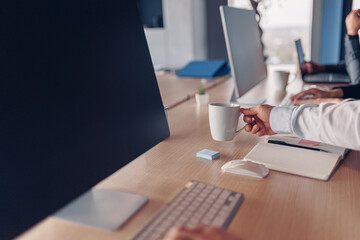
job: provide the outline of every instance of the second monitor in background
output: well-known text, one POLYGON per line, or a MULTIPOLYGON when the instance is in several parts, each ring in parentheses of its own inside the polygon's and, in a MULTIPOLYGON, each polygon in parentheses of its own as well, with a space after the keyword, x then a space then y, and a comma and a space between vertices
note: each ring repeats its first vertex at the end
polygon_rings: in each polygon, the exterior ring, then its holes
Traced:
POLYGON ((234 91, 230 101, 233 102, 237 101, 242 104, 249 105, 257 105, 265 102, 265 99, 251 99, 239 98, 253 87, 266 78, 267 74, 260 38, 258 25, 255 16, 255 11, 224 6, 220 6, 220 10, 222 21, 228 55, 231 68, 232 77, 234 81, 234 91))

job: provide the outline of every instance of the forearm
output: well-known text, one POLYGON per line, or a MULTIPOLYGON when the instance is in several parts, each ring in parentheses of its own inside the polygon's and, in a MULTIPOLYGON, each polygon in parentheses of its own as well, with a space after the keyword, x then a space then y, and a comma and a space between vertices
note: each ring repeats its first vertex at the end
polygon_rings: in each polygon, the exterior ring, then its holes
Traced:
POLYGON ((356 84, 360 82, 360 49, 359 38, 356 34, 356 36, 346 36, 345 41, 345 61, 346 69, 350 78, 351 82, 351 84, 356 84))
MULTIPOLYGON (((360 99, 360 84, 356 84, 358 85, 352 85, 350 86, 337 88, 336 90, 342 90, 342 96, 339 97, 342 98, 353 98, 360 99)), ((332 91, 334 91, 333 89, 332 91)))
POLYGON ((302 138, 326 143, 353 149, 360 150, 360 101, 353 101, 351 102, 343 102, 339 104, 323 104, 317 105, 309 104, 298 107, 289 108, 281 107, 277 107, 272 110, 270 116, 270 125, 273 131, 280 133, 294 134, 302 138))
POLYGON ((340 62, 339 64, 331 65, 327 65, 323 66, 325 67, 325 72, 336 73, 347 73, 345 62, 340 62))

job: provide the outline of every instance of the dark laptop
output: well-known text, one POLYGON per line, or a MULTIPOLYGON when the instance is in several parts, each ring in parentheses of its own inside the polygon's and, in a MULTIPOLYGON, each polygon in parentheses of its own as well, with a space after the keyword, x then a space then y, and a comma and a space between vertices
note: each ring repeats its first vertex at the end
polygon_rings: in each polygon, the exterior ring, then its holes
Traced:
POLYGON ((307 74, 303 71, 301 67, 302 65, 305 61, 301 41, 300 39, 299 39, 295 41, 295 44, 298 57, 299 67, 301 72, 302 80, 306 83, 350 83, 350 79, 348 75, 344 73, 325 73, 307 74))

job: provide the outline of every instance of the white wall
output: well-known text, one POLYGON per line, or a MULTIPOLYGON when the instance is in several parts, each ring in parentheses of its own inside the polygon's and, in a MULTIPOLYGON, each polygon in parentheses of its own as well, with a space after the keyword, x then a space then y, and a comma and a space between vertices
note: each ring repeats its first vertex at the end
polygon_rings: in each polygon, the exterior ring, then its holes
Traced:
POLYGON ((359 9, 360 7, 360 0, 353 0, 352 10, 353 9, 359 9))
POLYGON ((321 47, 322 17, 322 10, 323 0, 314 0, 313 3, 312 25, 311 40, 311 61, 316 62, 320 62, 320 51, 321 47))
POLYGON ((169 58, 167 48, 168 50, 167 37, 165 28, 147 28, 146 30, 145 28, 145 33, 151 56, 154 67, 157 69, 164 67, 168 61, 169 58))
POLYGON ((205 26, 205 0, 163 0, 164 24, 166 30, 168 45, 168 52, 169 54, 168 65, 173 68, 180 68, 192 60, 201 60, 206 58, 206 42, 205 35, 206 37, 205 26))
POLYGON ((251 5, 250 1, 246 0, 228 0, 228 6, 241 8, 246 9, 253 9, 251 5))
POLYGON ((164 28, 160 29, 145 29, 145 31, 150 51, 155 68, 168 68, 179 69, 186 65, 189 61, 195 60, 216 59, 226 59, 227 55, 220 16, 219 5, 226 5, 226 0, 163 0, 163 12, 164 28))
POLYGON ((155 69, 164 68, 180 69, 190 61, 195 60, 203 60, 207 58, 206 24, 206 9, 205 4, 207 0, 163 0, 163 12, 164 28, 159 28, 153 29, 151 28, 145 29, 146 36, 152 59, 155 69))

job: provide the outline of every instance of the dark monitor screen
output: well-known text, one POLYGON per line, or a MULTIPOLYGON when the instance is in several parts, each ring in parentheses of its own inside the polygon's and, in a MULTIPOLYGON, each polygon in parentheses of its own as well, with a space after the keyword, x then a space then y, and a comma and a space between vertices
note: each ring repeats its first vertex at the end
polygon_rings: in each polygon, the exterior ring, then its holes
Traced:
POLYGON ((137 0, 141 19, 144 26, 154 28, 162 28, 163 26, 163 15, 162 0, 137 0))
POLYGON ((301 39, 297 39, 296 41, 295 39, 295 44, 298 58, 299 64, 301 67, 305 62, 305 57, 302 46, 301 39))
POLYGON ((136 5, 136 1, 64 0, 60 1, 30 0, 2 0, 0 4, 0 187, 1 191, 0 204, 0 240, 15 237, 68 202, 164 139, 170 136, 163 105, 136 5))

